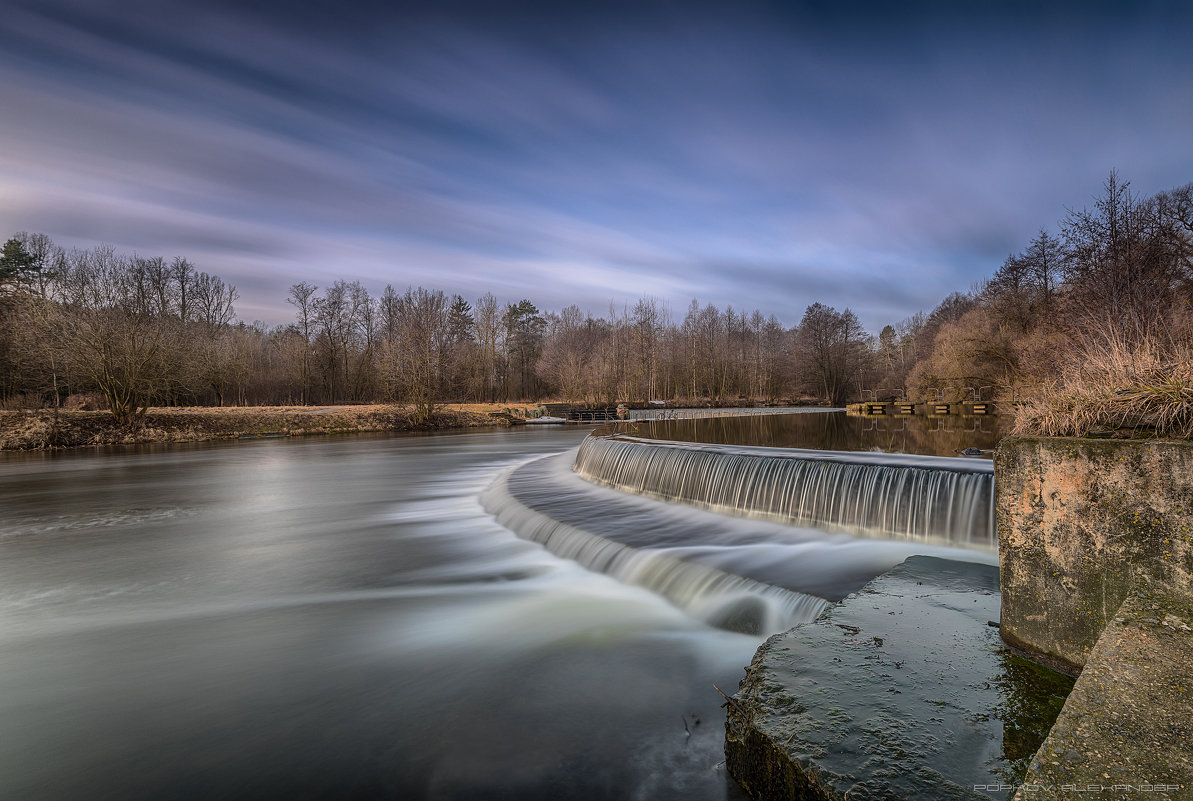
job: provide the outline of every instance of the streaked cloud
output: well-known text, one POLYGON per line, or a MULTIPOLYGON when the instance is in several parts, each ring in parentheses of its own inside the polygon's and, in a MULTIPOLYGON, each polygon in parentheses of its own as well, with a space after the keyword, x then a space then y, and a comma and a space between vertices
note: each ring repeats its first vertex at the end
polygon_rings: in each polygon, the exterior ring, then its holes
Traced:
POLYGON ((0 226, 41 231, 70 246, 110 242, 124 249, 185 255, 241 287, 241 317, 283 321, 285 287, 299 280, 359 279, 372 286, 422 284, 473 297, 486 291, 552 308, 574 302, 597 313, 645 293, 665 297, 681 312, 690 298, 771 312, 791 324, 813 300, 855 308, 871 328, 903 317, 980 278, 1070 205, 1082 205, 1112 167, 1148 193, 1193 180, 1193 154, 1186 144, 1193 117, 1193 68, 1182 36, 1193 16, 1176 4, 963 10, 962 4, 906 6, 658 3, 277 4, 18 0, 0 21, 0 226))

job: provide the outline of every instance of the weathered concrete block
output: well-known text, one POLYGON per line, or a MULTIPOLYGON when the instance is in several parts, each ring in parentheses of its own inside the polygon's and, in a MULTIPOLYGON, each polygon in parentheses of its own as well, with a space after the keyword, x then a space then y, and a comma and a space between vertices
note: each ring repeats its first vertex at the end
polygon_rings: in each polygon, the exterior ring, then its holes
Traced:
POLYGON ((1016 801, 1046 798, 1118 799, 1138 797, 1173 801, 1193 797, 1193 689, 1188 671, 1193 659, 1193 603, 1155 593, 1129 596, 1096 645, 1046 741, 1037 752, 1016 795, 1016 801))
POLYGON ((1093 440, 1068 438, 1007 438, 995 454, 995 502, 1000 545, 1002 603, 1001 630, 1004 641, 1047 663, 1073 673, 1080 671, 1096 641, 1132 588, 1149 588, 1186 597, 1193 595, 1193 442, 1093 440))

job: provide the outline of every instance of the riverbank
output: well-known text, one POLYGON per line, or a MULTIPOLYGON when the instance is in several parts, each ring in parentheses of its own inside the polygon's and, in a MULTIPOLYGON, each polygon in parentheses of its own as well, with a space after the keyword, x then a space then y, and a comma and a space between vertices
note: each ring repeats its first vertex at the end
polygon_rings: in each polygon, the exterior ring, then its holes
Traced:
POLYGON ((0 450, 32 450, 125 444, 204 441, 208 440, 368 432, 428 431, 510 425, 508 417, 488 414, 505 408, 498 404, 452 404, 437 410, 429 421, 417 421, 412 406, 380 404, 353 406, 277 407, 152 407, 135 428, 119 425, 107 411, 40 410, 25 412, 0 412, 0 450))

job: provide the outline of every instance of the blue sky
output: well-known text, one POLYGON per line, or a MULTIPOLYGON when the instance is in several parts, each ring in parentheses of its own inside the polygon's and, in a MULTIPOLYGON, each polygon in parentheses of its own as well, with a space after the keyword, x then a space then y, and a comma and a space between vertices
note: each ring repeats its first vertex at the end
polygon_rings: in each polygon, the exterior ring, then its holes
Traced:
POLYGON ((64 245, 110 244, 149 255, 182 255, 239 286, 242 319, 286 320, 285 288, 298 281, 360 280, 372 288, 421 284, 473 298, 487 290, 510 302, 526 296, 547 309, 575 303, 598 314, 647 293, 667 300, 680 316, 691 299, 757 309, 794 324, 811 301, 852 307, 874 331, 988 275, 1041 226, 1055 227, 1066 206, 1085 206, 1112 167, 1145 194, 1193 182, 1193 4, 1048 5, 995 3, 507 2, 349 3, 8 0, 0 24, 0 233, 42 230, 64 245))

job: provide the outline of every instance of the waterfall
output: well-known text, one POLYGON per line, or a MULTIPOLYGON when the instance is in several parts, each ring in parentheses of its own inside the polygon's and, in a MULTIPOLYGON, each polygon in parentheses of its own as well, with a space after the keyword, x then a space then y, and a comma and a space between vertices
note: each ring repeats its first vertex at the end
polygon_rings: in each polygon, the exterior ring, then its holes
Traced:
POLYGON ((669 501, 685 503, 717 511, 868 536, 942 543, 992 550, 997 547, 994 516, 992 463, 976 460, 885 454, 754 448, 645 440, 621 435, 586 437, 579 449, 573 469, 583 478, 599 485, 669 501))
MULTIPOLYGON (((575 561, 591 570, 656 593, 693 616, 719 628, 751 634, 765 634, 785 630, 795 625, 816 619, 826 606, 826 600, 729 573, 699 562, 686 560, 665 548, 637 547, 605 537, 591 530, 558 519, 537 507, 536 500, 544 496, 543 481, 558 472, 533 463, 505 472, 481 497, 485 509, 521 538, 537 542, 557 556, 575 561)), ((551 486, 546 494, 555 494, 559 488, 551 486)))

